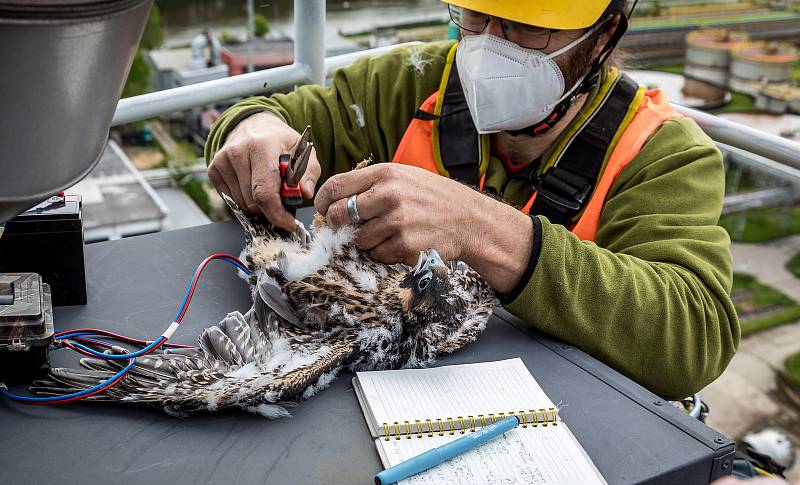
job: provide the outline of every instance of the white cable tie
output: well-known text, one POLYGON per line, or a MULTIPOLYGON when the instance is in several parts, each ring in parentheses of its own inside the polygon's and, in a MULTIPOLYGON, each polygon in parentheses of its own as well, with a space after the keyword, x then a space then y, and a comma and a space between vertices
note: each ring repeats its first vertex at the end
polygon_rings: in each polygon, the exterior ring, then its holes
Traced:
POLYGON ((178 328, 180 324, 177 322, 172 322, 170 326, 167 329, 161 336, 167 339, 171 338, 172 336, 178 328))

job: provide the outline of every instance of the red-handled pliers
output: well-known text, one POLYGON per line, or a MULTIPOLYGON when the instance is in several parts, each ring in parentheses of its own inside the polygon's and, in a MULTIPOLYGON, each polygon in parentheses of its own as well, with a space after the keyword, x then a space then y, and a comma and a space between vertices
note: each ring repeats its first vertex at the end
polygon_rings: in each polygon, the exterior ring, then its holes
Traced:
POLYGON ((313 148, 313 144, 310 140, 310 126, 307 126, 303 132, 299 140, 288 154, 281 154, 279 158, 279 168, 282 183, 280 193, 283 204, 287 210, 294 215, 297 207, 301 205, 303 201, 303 196, 299 184, 307 168, 311 152, 313 148))

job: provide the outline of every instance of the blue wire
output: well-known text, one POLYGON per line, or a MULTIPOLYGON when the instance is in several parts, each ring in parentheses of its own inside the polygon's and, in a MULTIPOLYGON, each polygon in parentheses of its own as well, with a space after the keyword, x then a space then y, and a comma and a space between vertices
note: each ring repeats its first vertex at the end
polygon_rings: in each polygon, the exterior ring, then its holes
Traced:
MULTIPOLYGON (((200 267, 198 267, 193 276, 190 282, 186 293, 182 303, 179 308, 174 321, 177 321, 184 309, 188 302, 189 297, 191 292, 191 288, 195 281, 199 276, 200 267)), ((248 268, 241 264, 239 262, 227 257, 219 257, 218 259, 229 263, 246 273, 248 275, 254 274, 248 268)))
POLYGON ((150 352, 162 342, 168 340, 162 336, 155 341, 143 348, 135 352, 124 354, 110 354, 102 353, 76 342, 72 342, 73 345, 99 358, 111 360, 120 360, 142 356, 150 352))
MULTIPOLYGON (((110 354, 102 353, 76 342, 73 345, 99 358, 114 360, 120 360, 144 355, 148 353, 162 341, 167 340, 162 337, 138 351, 128 354, 110 354)), ((185 308, 188 302, 192 287, 199 275, 200 268, 198 267, 193 276, 182 303, 179 308, 175 318, 175 322, 179 319, 185 308)), ((238 262, 230 258, 224 257, 217 258, 218 259, 229 263, 245 272, 247 274, 253 274, 250 270, 238 262)), ((77 333, 61 335, 60 339, 70 338, 76 336, 86 335, 88 333, 75 332, 77 333)))
POLYGON ((58 341, 72 338, 76 337, 93 336, 107 337, 105 335, 93 332, 87 332, 73 332, 69 333, 56 337, 56 341, 58 341))
MULTIPOLYGON (((70 333, 66 333, 56 338, 56 342, 63 340, 71 339, 77 337, 95 336, 103 338, 113 339, 117 340, 112 336, 105 335, 101 333, 89 332, 72 332, 70 333)), ((174 344, 165 343, 161 347, 174 348, 183 348, 174 344)), ((96 343, 104 344, 109 342, 101 340, 96 340, 86 339, 96 343)), ((128 342, 122 341, 130 345, 135 345, 135 344, 128 342)))
MULTIPOLYGON (((163 336, 136 352, 124 354, 104 354, 77 342, 71 344, 99 358, 110 360, 130 359, 129 363, 115 375, 103 382, 86 390, 61 396, 41 397, 31 397, 12 394, 6 389, 4 385, 0 385, 0 394, 15 401, 30 402, 55 402, 83 396, 102 388, 117 379, 125 375, 135 365, 135 358, 146 354, 161 343, 168 340, 163 336)), ((201 268, 197 267, 175 319, 177 321, 187 305, 192 286, 199 275, 201 268)), ((239 262, 228 257, 218 257, 217 259, 227 262, 241 270, 249 276, 254 273, 239 262)), ((60 336, 57 340, 98 335, 104 336, 93 332, 74 332, 60 336)), ((94 343, 106 343, 91 339, 85 339, 94 343)))
POLYGON ((97 340, 84 337, 83 336, 84 340, 100 345, 107 344, 107 342, 105 342, 98 340, 97 340))
POLYGON ((129 364, 112 377, 105 381, 91 388, 78 392, 60 396, 40 397, 33 397, 17 395, 10 393, 4 386, 0 386, 0 394, 13 400, 25 402, 51 402, 64 400, 83 396, 102 388, 115 380, 126 374, 135 364, 135 360, 133 357, 129 364))

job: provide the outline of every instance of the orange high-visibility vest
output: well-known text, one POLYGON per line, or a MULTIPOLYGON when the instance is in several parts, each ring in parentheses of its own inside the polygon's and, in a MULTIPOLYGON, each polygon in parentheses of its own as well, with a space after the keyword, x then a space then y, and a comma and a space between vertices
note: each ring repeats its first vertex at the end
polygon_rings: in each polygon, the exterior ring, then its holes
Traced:
MULTIPOLYGON (((624 169, 639 152, 646 141, 664 122, 680 115, 671 108, 665 95, 658 89, 646 91, 640 87, 625 119, 619 127, 615 138, 616 144, 607 159, 590 196, 571 231, 583 240, 594 240, 598 229, 599 221, 605 199, 614 181, 624 169)), ((416 166, 441 175, 448 175, 439 158, 437 119, 426 119, 414 118, 407 129, 393 157, 393 162, 416 166)), ((421 106, 420 111, 436 115, 440 113, 444 87, 454 60, 455 46, 450 53, 440 89, 427 98, 421 106)), ((484 175, 488 164, 489 136, 481 135, 482 151, 480 165, 480 175, 484 175)), ((568 145, 571 138, 581 131, 576 128, 567 133, 558 144, 559 149, 548 160, 551 164, 568 145)), ((530 211, 537 196, 536 192, 520 210, 527 215, 530 211)), ((621 75, 613 69, 608 77, 621 75)), ((603 109, 601 104, 593 109, 603 109)), ((547 168, 548 163, 543 163, 543 167, 547 168)))

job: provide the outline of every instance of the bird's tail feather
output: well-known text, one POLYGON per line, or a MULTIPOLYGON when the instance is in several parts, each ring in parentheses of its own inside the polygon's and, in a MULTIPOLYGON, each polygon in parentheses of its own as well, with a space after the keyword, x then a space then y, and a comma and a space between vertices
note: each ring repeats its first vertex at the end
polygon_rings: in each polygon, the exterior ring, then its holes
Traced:
MULTIPOLYGON (((137 358, 135 364, 117 385, 99 394, 87 398, 93 400, 102 400, 136 402, 152 402, 179 406, 198 407, 207 396, 208 387, 225 380, 226 372, 254 361, 256 352, 269 348, 251 335, 251 328, 246 317, 237 312, 230 314, 217 325, 205 329, 199 338, 200 348, 160 350, 148 355, 137 358)), ((109 379, 128 364, 128 360, 108 360, 96 358, 84 358, 80 361, 83 368, 53 368, 46 379, 35 381, 29 390, 39 395, 63 395, 89 389, 109 379)), ((114 347, 109 352, 115 354, 125 354, 125 349, 114 347)))

